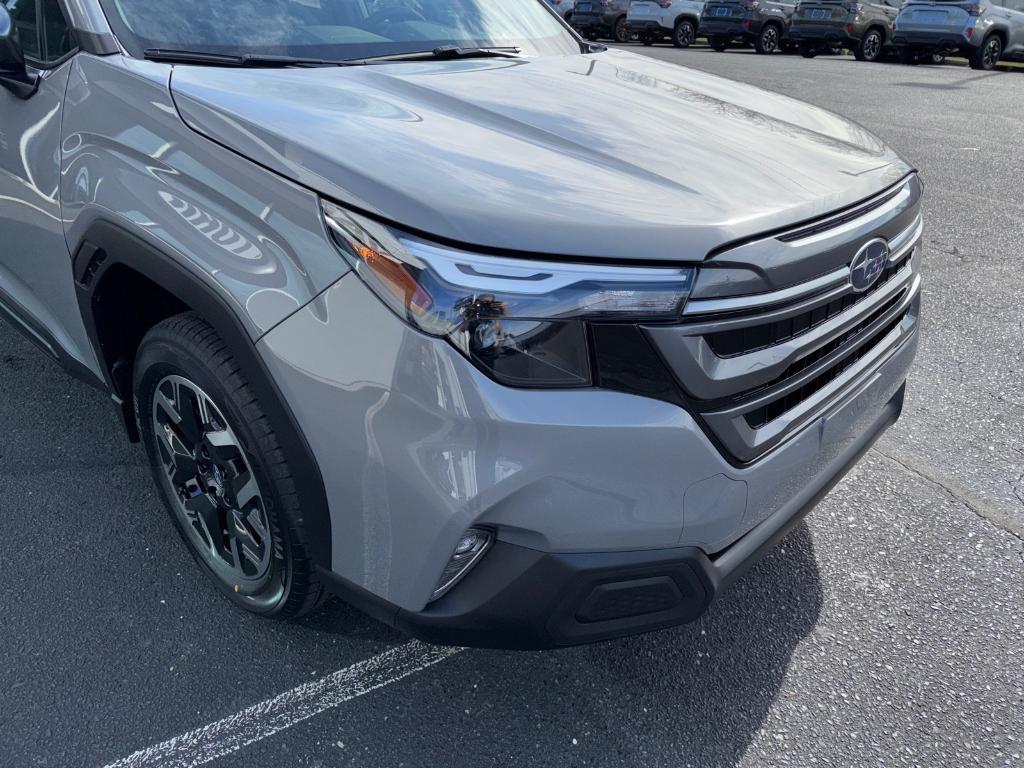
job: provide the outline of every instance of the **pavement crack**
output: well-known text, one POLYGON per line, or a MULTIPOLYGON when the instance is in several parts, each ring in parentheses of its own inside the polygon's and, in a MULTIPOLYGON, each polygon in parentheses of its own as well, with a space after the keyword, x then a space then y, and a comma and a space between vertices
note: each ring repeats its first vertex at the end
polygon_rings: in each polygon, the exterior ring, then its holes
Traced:
MULTIPOLYGON (((978 498, 969 492, 937 474, 928 467, 884 451, 876 445, 871 451, 899 465, 908 472, 941 489, 954 500, 964 506, 980 518, 999 529, 1011 535, 1024 545, 1024 525, 978 498)), ((1019 488, 1014 488, 1015 495, 1024 503, 1019 488)), ((1024 550, 1022 550, 1022 559, 1024 559, 1024 550)), ((1019 482, 1024 481, 1024 474, 1019 482)))

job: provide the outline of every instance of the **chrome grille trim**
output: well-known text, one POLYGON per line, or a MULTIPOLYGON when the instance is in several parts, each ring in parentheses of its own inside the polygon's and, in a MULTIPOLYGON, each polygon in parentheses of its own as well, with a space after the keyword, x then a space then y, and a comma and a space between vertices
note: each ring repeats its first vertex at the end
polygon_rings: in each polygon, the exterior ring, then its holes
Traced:
POLYGON ((844 267, 817 279, 768 293, 728 298, 692 300, 685 305, 684 316, 717 313, 726 313, 758 308, 775 304, 781 304, 801 297, 814 292, 836 286, 844 287, 849 285, 850 267, 844 267))
MULTIPOLYGON (((820 277, 772 292, 725 298, 691 300, 685 305, 683 313, 684 317, 712 314, 738 312, 781 304, 831 288, 837 287, 850 288, 850 270, 848 265, 820 277)), ((891 251, 888 264, 898 263, 919 241, 923 233, 923 217, 919 214, 913 224, 895 237, 889 243, 891 251)), ((858 219, 857 227, 863 223, 858 219)))

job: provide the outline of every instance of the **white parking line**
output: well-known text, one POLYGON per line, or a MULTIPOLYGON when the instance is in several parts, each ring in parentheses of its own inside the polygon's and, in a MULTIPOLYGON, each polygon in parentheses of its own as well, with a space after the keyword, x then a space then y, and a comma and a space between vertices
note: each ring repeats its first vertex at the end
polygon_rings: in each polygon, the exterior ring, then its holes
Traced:
POLYGON ((319 679, 302 685, 221 720, 136 752, 108 765, 104 768, 195 768, 232 753, 357 697, 395 682, 446 659, 464 649, 434 646, 412 641, 319 679))

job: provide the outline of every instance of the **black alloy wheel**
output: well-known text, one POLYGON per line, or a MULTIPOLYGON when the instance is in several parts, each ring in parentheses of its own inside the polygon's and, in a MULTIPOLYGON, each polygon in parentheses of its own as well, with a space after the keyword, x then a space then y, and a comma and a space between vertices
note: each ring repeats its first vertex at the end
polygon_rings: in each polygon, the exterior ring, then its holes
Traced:
POLYGON ((696 38, 696 30, 692 22, 688 20, 681 20, 674 26, 672 42, 674 46, 678 48, 687 48, 692 45, 696 38))
POLYGON ((755 49, 758 54, 767 55, 773 54, 779 50, 781 41, 781 34, 778 26, 770 23, 764 26, 755 43, 755 49))
POLYGON ((308 549, 291 467, 267 415, 227 345, 209 325, 193 314, 182 314, 157 324, 145 335, 136 355, 134 383, 136 417, 155 479, 169 513, 192 555, 220 590, 237 605, 253 613, 282 618, 297 617, 317 607, 326 597, 308 549))
POLYGON ((882 54, 884 40, 881 32, 874 28, 867 31, 855 50, 855 58, 860 61, 875 62, 879 60, 882 54))
POLYGON ((986 71, 990 71, 994 70, 1000 59, 1002 54, 1003 46, 1002 40, 997 34, 992 34, 985 40, 980 48, 973 52, 970 58, 970 65, 973 69, 986 71))

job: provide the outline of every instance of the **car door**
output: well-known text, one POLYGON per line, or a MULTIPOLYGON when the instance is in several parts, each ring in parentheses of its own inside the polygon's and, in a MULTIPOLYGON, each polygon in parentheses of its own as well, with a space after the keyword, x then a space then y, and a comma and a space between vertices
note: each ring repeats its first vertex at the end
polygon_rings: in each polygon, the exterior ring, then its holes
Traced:
POLYGON ((64 235, 59 198, 61 125, 63 102, 75 47, 73 34, 56 0, 0 0, 10 12, 31 72, 41 75, 38 90, 26 99, 0 86, 0 309, 33 339, 56 356, 63 352, 86 364, 92 359, 76 299, 69 254, 64 235))

